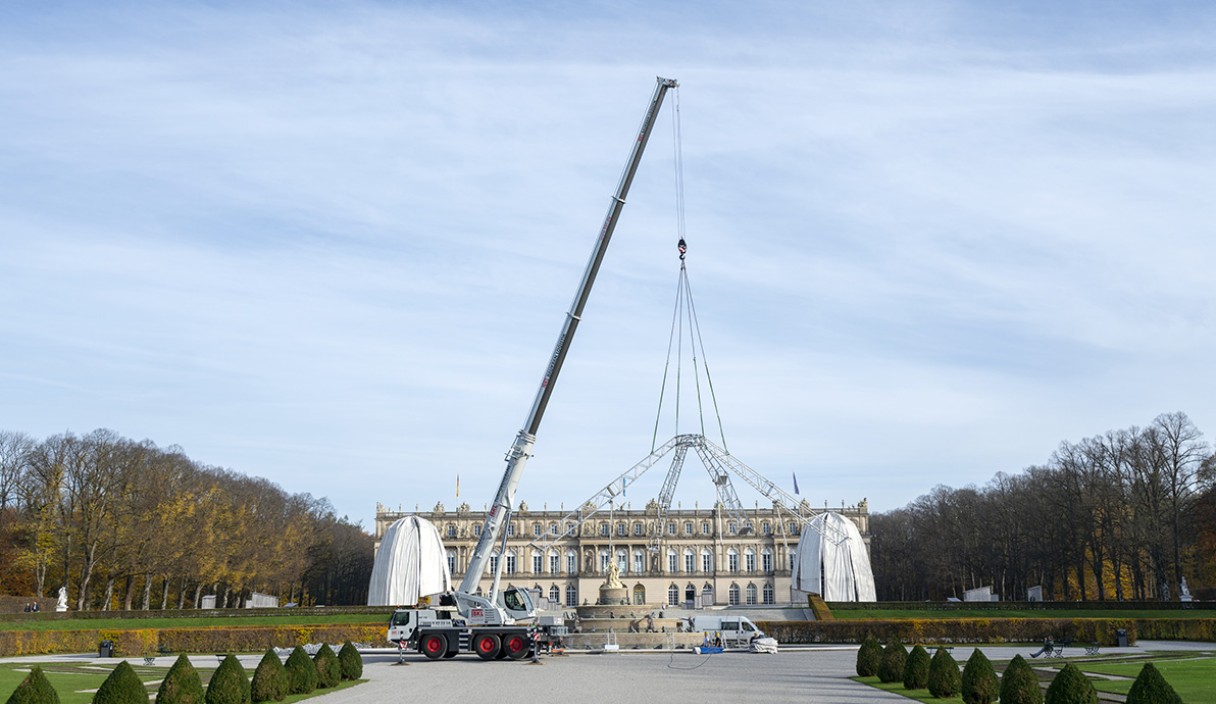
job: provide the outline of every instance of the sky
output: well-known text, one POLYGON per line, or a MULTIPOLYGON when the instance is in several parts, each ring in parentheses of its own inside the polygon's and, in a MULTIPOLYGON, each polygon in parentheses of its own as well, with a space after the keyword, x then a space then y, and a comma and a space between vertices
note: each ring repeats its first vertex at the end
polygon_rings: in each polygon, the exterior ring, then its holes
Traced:
MULTIPOLYGON (((965 486, 1046 462, 1059 442, 1149 423, 1160 413, 1184 411, 1209 438, 1216 432, 1216 298, 1211 275, 1216 246, 1216 7, 1200 2, 343 2, 5 2, 0 12, 0 428, 40 437, 102 428, 184 450, 189 457, 329 499, 339 513, 370 528, 377 504, 408 510, 491 502, 504 468, 503 455, 524 421, 658 75, 680 81, 665 103, 517 492, 533 508, 575 507, 677 432, 698 432, 693 396, 659 408, 678 273, 675 240, 686 235, 688 272, 722 428, 710 419, 705 434, 755 470, 818 506, 868 502, 872 512, 899 508, 938 485, 965 486)), ((691 459, 675 496, 682 506, 713 502, 714 488, 691 459)), ((659 491, 667 467, 662 462, 628 492, 636 508, 659 491)), ((736 480, 743 505, 766 500, 736 480)))

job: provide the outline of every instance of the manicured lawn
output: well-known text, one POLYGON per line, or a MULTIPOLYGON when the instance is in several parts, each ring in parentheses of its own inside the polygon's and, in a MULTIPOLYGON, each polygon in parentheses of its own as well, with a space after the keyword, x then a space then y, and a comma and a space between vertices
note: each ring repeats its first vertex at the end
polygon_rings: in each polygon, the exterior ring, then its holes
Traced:
POLYGON ((105 629, 112 630, 167 628, 191 628, 221 626, 225 627, 344 624, 374 624, 387 623, 389 616, 385 614, 323 614, 307 613, 293 614, 287 613, 278 615, 197 617, 187 618, 103 618, 33 619, 14 621, 0 621, 0 630, 40 631, 105 629))
MULTIPOLYGON (((1190 704, 1216 704, 1216 657, 1204 656, 1191 659, 1183 658, 1163 660, 1155 659, 1151 660, 1156 667, 1184 701, 1190 704)), ((1078 664, 1084 671, 1122 676, 1134 679, 1139 673, 1145 661, 1121 663, 1090 663, 1078 664)), ((1095 680, 1095 687, 1103 691, 1125 693, 1130 688, 1131 680, 1113 681, 1095 680)))
POLYGON ((902 682, 881 683, 876 676, 869 677, 852 677, 853 680, 866 684, 875 688, 894 693, 916 701, 941 703, 946 704, 963 701, 961 696, 939 699, 932 696, 927 689, 909 690, 904 688, 902 682))
POLYGON ((926 609, 922 610, 906 609, 833 609, 833 616, 839 620, 948 620, 964 618, 991 619, 1021 618, 1044 619, 1105 618, 1174 619, 1216 619, 1216 612, 1211 611, 1169 610, 1134 610, 1111 608, 1112 609, 1039 610, 943 609, 926 609))
MULTIPOLYGON (((58 694, 61 704, 90 704, 95 691, 109 675, 113 668, 95 663, 45 663, 39 665, 58 694)), ((19 684, 27 675, 31 667, 30 663, 8 663, 0 665, 0 701, 6 701, 19 684)), ((154 697, 169 667, 149 667, 133 664, 133 668, 145 684, 150 696, 154 697)), ((353 686, 366 680, 342 681, 336 688, 320 689, 308 695, 291 695, 284 701, 288 704, 353 686)), ((215 668, 196 667, 205 686, 215 668)), ((247 675, 252 678, 253 670, 247 670, 247 675)))

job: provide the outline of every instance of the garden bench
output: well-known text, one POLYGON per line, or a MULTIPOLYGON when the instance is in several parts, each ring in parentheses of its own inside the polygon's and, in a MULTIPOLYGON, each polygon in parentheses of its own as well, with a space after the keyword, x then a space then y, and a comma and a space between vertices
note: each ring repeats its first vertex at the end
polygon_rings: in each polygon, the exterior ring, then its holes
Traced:
POLYGON ((1094 643, 1089 645, 1085 646, 1085 651, 1086 655, 1091 656, 1095 656, 1100 654, 1100 644, 1094 643))
POLYGON ((145 666, 149 666, 154 665, 156 658, 155 656, 146 656, 142 659, 145 666))
POLYGON ((1055 644, 1053 650, 1047 657, 1059 658, 1063 657, 1063 651, 1065 647, 1071 646, 1073 640, 1069 639, 1059 641, 1055 644))

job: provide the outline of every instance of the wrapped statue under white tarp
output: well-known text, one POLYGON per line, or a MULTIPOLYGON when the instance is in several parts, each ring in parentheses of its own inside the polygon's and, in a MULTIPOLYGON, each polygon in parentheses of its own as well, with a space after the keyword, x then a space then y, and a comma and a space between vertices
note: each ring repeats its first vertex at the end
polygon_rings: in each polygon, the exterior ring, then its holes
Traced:
POLYGON ((416 604, 421 597, 450 591, 451 579, 444 548, 438 529, 430 522, 417 516, 406 516, 390 525, 384 533, 375 558, 369 587, 368 606, 406 606, 416 604))
POLYGON ((793 588, 798 591, 819 594, 825 601, 876 602, 876 590, 868 552, 858 527, 847 517, 835 512, 826 512, 814 517, 804 528, 797 548, 792 583, 793 588))

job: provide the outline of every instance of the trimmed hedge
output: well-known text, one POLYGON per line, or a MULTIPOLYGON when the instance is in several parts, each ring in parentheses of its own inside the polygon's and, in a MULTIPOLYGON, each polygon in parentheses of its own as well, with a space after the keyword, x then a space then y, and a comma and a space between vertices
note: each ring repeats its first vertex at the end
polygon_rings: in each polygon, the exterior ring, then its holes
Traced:
POLYGON ((1045 704, 1098 704, 1098 699, 1096 691, 1089 679, 1077 668, 1071 663, 1067 663, 1053 679, 1046 692, 1045 704))
POLYGON ((148 700, 147 690, 139 677, 128 662, 124 660, 118 664, 102 684, 93 697, 92 704, 147 704, 148 700))
POLYGON ((41 668, 35 664, 30 672, 19 684, 7 700, 7 704, 60 704, 60 700, 57 692, 47 679, 41 668))
POLYGON ((285 699, 288 693, 288 676, 281 660, 272 647, 265 654, 255 670, 251 684, 251 698, 254 703, 270 701, 281 701, 285 699))
POLYGON ((107 629, 23 631, 0 630, 0 657, 58 653, 96 652, 100 640, 112 640, 116 657, 130 657, 159 652, 193 653, 240 652, 258 652, 270 647, 292 647, 309 643, 353 641, 387 647, 386 628, 383 624, 334 624, 311 626, 304 625, 284 626, 223 626, 211 627, 121 630, 107 629))
POLYGON ((338 653, 338 658, 341 668, 341 678, 347 680, 357 680, 362 676, 363 668, 363 664, 362 657, 352 642, 348 640, 343 645, 338 653))
MULTIPOLYGON (((1161 624, 1166 633, 1172 624, 1192 623, 1182 619, 1163 619, 1143 620, 1116 618, 1041 619, 1003 618, 984 619, 967 618, 963 619, 917 619, 866 621, 835 620, 829 621, 763 621, 756 624, 767 634, 784 643, 862 643, 866 637, 873 636, 882 641, 933 643, 1039 643, 1047 633, 1055 634, 1057 639, 1068 638, 1077 643, 1090 642, 1112 647, 1117 644, 1116 629, 1126 629, 1130 645, 1136 642, 1138 631, 1145 623, 1161 624)), ((1174 627, 1182 636, 1153 635, 1154 638, 1173 639, 1216 640, 1216 620, 1199 622, 1210 623, 1213 638, 1200 638, 1180 627, 1174 627)), ((1140 637, 1149 637, 1140 631, 1140 637)))
POLYGON ((205 698, 205 692, 198 672, 192 665, 186 655, 182 653, 176 660, 167 673, 158 690, 156 697, 155 704, 204 704, 205 698))
POLYGON ((1043 695, 1038 676, 1020 654, 1013 658, 1001 677, 999 701, 1003 704, 1043 704, 1043 695))
POLYGON ((918 644, 911 650, 905 661, 902 680, 905 690, 923 689, 927 687, 931 659, 924 647, 918 644))
POLYGON ((318 671, 313 661, 301 646, 296 646, 285 662, 285 669, 288 675, 289 693, 294 694, 307 694, 313 692, 317 687, 318 671))
POLYGON ((341 667, 336 655, 328 645, 323 643, 315 655, 313 659, 318 675, 317 684, 319 688, 331 688, 337 686, 341 680, 341 667))
POLYGON ((877 675, 879 666, 882 658, 883 649, 878 640, 871 636, 863 641, 858 651, 856 662, 856 671, 858 675, 864 677, 877 675))
POLYGON ((955 696, 959 693, 961 685, 959 669, 957 663, 946 649, 939 648, 931 660, 928 682, 928 690, 935 698, 947 698, 955 696))
POLYGON ((209 680, 205 696, 205 704, 251 704, 251 689, 248 677, 235 655, 229 654, 220 664, 209 680))
POLYGON ((1145 664, 1129 691, 1126 700, 1126 704, 1182 704, 1182 700, 1176 692, 1151 662, 1145 664))
POLYGON ((965 704, 991 704, 996 701, 999 693, 999 687, 996 675, 991 663, 979 648, 975 648, 963 670, 961 677, 961 694, 965 704))
POLYGON ((900 643, 894 640, 884 648, 878 670, 878 677, 881 682, 886 683, 897 682, 902 680, 905 661, 907 656, 907 649, 900 643))

